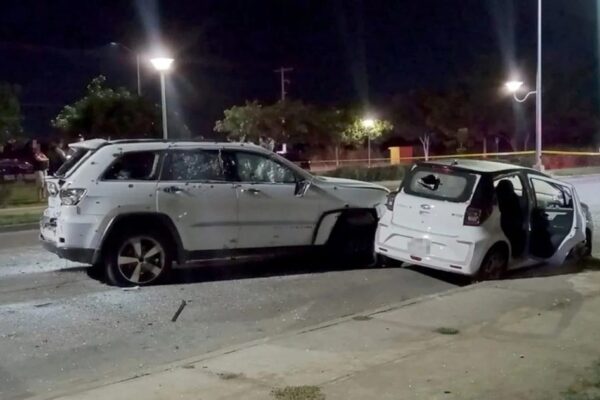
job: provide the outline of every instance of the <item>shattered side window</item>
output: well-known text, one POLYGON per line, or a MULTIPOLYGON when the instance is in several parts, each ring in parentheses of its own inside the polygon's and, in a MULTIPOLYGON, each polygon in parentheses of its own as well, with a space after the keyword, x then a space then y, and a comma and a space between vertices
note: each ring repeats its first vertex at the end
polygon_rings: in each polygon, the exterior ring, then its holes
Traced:
POLYGON ((215 182, 226 181, 223 169, 223 164, 218 150, 188 150, 186 151, 174 151, 169 154, 166 160, 162 175, 160 180, 187 181, 208 181, 215 182))
POLYGON ((240 181, 244 182, 261 183, 296 183, 296 177, 292 170, 277 162, 263 155, 246 152, 236 152, 235 161, 238 176, 240 181))

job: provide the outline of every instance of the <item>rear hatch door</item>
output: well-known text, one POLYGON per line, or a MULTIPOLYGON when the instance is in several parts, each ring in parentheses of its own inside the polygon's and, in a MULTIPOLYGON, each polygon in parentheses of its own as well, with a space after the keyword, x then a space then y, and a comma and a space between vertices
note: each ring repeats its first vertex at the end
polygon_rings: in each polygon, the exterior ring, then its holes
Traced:
POLYGON ((463 227, 465 213, 480 179, 481 175, 452 168, 440 166, 417 166, 409 172, 402 185, 402 194, 396 197, 392 219, 393 223, 408 229, 428 234, 457 237, 463 227))

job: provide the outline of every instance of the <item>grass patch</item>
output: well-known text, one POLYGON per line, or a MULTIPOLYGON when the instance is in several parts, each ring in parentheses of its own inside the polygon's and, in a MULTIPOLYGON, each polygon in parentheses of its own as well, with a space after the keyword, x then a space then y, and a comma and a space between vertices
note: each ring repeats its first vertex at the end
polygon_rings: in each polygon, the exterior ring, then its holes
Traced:
POLYGON ((390 181, 403 179, 407 167, 402 165, 389 165, 391 166, 379 167, 373 167, 371 168, 354 166, 348 167, 343 167, 330 171, 323 172, 321 175, 331 177, 335 177, 375 182, 380 181, 390 181))
POLYGON ((459 333, 460 332, 458 329, 446 327, 440 327, 436 329, 435 328, 434 332, 445 335, 455 335, 459 333))
POLYGON ((294 386, 296 387, 287 386, 289 387, 274 389, 271 393, 274 398, 278 400, 325 400, 325 395, 321 391, 319 387, 315 386, 294 386))
POLYGON ((562 395, 563 400, 600 400, 600 361, 596 361, 586 372, 585 376, 579 377, 562 395))
POLYGON ((4 214, 0 214, 0 226, 10 226, 15 225, 37 223, 40 219, 43 211, 31 211, 33 212, 18 213, 4 214))
POLYGON ((38 201, 36 185, 35 183, 21 182, 16 182, 14 183, 0 183, 0 207, 10 207, 32 205, 38 205, 43 204, 38 201))

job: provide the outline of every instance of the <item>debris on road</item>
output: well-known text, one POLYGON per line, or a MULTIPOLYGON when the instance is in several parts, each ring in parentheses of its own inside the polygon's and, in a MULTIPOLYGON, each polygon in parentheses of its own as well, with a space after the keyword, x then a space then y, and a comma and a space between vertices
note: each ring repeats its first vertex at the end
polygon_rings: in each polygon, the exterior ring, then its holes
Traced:
POLYGON ((171 320, 172 322, 176 322, 176 321, 186 305, 187 304, 185 300, 182 300, 180 305, 178 309, 173 316, 171 320))
POLYGON ((140 289, 140 286, 134 286, 132 287, 126 287, 121 290, 125 291, 135 291, 140 289))
POLYGON ((435 328, 434 332, 445 335, 455 335, 459 333, 459 330, 454 328, 445 327, 441 327, 436 329, 435 328))

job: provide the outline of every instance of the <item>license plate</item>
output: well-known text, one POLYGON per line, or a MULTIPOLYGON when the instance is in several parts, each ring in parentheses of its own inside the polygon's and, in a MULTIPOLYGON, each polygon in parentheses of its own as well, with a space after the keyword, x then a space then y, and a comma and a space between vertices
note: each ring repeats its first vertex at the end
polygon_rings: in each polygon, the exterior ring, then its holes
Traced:
POLYGON ((417 256, 425 256, 429 254, 430 248, 430 244, 429 240, 425 239, 413 239, 409 242, 408 249, 410 254, 417 256))

